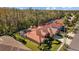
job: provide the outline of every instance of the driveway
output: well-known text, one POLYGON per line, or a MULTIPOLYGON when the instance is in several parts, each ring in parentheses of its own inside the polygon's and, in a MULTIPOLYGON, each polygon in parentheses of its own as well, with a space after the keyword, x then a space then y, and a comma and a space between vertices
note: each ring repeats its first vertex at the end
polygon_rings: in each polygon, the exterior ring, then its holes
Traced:
POLYGON ((79 30, 73 39, 70 45, 70 49, 67 50, 70 51, 79 51, 79 30))

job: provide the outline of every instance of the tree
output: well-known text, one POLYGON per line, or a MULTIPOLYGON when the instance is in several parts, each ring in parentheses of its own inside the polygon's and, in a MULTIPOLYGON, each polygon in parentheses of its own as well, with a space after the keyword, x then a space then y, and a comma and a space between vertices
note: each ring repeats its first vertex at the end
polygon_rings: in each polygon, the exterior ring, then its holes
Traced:
POLYGON ((40 49, 41 50, 46 51, 51 49, 52 47, 52 38, 51 38, 48 36, 46 36, 46 37, 39 47, 40 49))
POLYGON ((0 8, 0 35, 11 35, 15 32, 17 32, 23 29, 27 29, 28 28, 32 25, 39 26, 37 25, 43 24, 49 21, 47 20, 50 19, 63 18, 64 16, 65 22, 64 20, 65 24, 65 25, 70 26, 74 26, 72 25, 76 24, 76 22, 79 18, 79 11, 64 11, 60 10, 62 11, 58 10, 34 10, 31 8, 30 8, 26 10, 24 10, 26 9, 22 10, 15 8, 0 8), (71 22, 71 25, 67 18, 69 17, 67 16, 73 16, 73 14, 76 18, 71 22))

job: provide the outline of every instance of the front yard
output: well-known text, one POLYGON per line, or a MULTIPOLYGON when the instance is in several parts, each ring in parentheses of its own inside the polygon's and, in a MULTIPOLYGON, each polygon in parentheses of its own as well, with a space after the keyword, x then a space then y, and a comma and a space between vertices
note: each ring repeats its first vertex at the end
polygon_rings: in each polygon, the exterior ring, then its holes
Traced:
POLYGON ((39 45, 33 42, 28 39, 26 39, 27 44, 24 45, 29 48, 30 48, 34 51, 39 51, 38 45, 39 47, 39 45))

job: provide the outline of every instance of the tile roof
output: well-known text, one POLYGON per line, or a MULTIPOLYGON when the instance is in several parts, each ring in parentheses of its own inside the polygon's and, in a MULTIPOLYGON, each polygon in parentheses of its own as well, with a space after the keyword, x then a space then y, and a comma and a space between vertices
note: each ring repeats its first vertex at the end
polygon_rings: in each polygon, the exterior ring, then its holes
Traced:
POLYGON ((43 41, 43 37, 41 36, 41 33, 39 31, 37 32, 37 29, 36 28, 31 30, 31 32, 28 32, 26 34, 27 37, 29 37, 30 39, 32 39, 38 43, 40 43, 40 39, 41 39, 41 41, 43 41), (39 32, 39 33, 38 33, 39 32))
POLYGON ((40 41, 43 42, 45 35, 49 33, 53 35, 55 35, 58 31, 58 29, 57 28, 63 26, 64 26, 63 21, 61 20, 55 20, 55 22, 47 24, 49 23, 46 23, 46 24, 36 27, 37 28, 33 28, 32 27, 31 32, 27 32, 26 35, 26 36, 30 38, 38 43, 40 43, 40 41), (56 28, 54 28, 55 26, 56 28))

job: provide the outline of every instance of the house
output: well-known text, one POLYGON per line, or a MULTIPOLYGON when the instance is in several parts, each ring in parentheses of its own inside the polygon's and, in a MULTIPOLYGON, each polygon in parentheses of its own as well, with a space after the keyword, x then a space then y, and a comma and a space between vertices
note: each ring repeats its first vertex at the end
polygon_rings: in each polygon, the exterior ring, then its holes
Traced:
POLYGON ((59 32, 61 30, 59 30, 63 25, 64 27, 63 20, 61 18, 60 20, 58 19, 54 21, 52 22, 54 23, 47 23, 43 25, 39 25, 41 26, 31 28, 30 31, 29 31, 23 35, 25 36, 31 40, 37 43, 40 43, 44 41, 45 40, 45 36, 48 34, 50 34, 50 36, 52 36, 59 32))
POLYGON ((57 33, 58 30, 54 28, 49 28, 41 27, 39 28, 40 27, 31 29, 31 31, 26 33, 27 38, 31 39, 31 40, 36 42, 39 43, 43 42, 46 35, 49 33, 52 35, 57 33))
POLYGON ((18 41, 16 41, 13 37, 7 36, 0 36, 0 51, 28 51, 32 50, 28 48, 23 45, 23 44, 18 41))
POLYGON ((68 19, 69 22, 72 22, 75 18, 74 14, 72 17, 71 15, 68 19))

